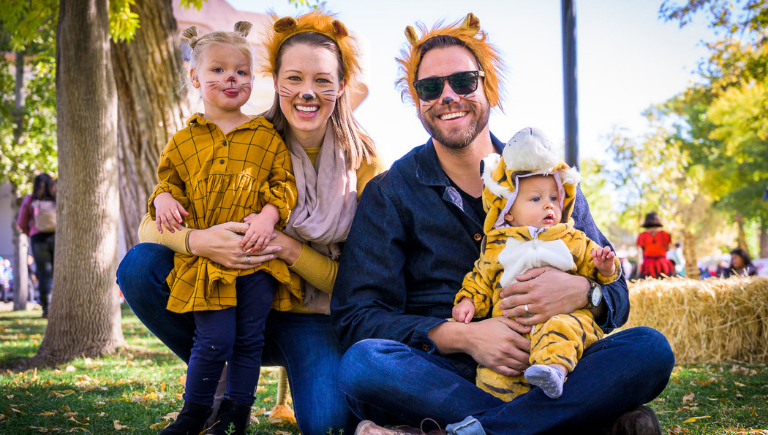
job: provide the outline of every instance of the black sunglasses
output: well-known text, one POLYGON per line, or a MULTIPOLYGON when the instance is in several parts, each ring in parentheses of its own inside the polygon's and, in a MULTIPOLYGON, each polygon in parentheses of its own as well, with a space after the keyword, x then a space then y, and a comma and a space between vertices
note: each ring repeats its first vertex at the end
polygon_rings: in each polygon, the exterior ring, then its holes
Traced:
POLYGON ((439 98, 444 88, 444 81, 447 80, 450 86, 455 93, 461 95, 466 95, 476 91, 478 84, 478 77, 484 77, 484 71, 468 71, 451 74, 447 76, 426 78, 413 82, 418 98, 423 101, 430 101, 439 98))

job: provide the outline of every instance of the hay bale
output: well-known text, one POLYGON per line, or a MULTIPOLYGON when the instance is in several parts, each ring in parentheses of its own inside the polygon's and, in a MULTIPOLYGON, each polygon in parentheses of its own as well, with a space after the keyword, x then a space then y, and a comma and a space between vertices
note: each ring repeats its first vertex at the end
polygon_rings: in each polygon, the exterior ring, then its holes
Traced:
POLYGON ((636 326, 649 326, 663 333, 669 341, 678 363, 724 363, 739 362, 753 364, 768 364, 768 279, 761 277, 733 277, 726 279, 695 280, 682 278, 659 280, 647 279, 631 284, 629 290, 631 309, 628 322, 623 329, 636 326))

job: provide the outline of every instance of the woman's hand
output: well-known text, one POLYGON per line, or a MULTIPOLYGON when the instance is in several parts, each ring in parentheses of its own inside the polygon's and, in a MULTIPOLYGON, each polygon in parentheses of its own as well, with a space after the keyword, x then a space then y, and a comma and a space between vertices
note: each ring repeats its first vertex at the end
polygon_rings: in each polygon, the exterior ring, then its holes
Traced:
MULTIPOLYGON (((541 323, 556 315, 570 313, 587 306, 587 295, 590 285, 586 278, 566 273, 551 267, 533 268, 517 277, 518 282, 503 289, 501 295, 503 299, 500 303, 504 316, 515 320, 524 325, 533 325, 541 323)), ((593 313, 597 318, 597 313, 593 313)))
POLYGON ((303 247, 303 243, 287 235, 280 231, 275 231, 274 238, 265 249, 265 253, 269 248, 276 247, 281 248, 276 253, 277 257, 283 260, 290 266, 294 264, 302 252, 303 247))
POLYGON ((248 224, 235 222, 230 222, 216 225, 204 230, 195 230, 190 233, 188 241, 191 254, 206 258, 227 268, 240 269, 252 269, 267 261, 274 259, 276 255, 282 248, 278 246, 269 245, 257 255, 245 252, 240 244, 244 234, 248 229, 248 224))

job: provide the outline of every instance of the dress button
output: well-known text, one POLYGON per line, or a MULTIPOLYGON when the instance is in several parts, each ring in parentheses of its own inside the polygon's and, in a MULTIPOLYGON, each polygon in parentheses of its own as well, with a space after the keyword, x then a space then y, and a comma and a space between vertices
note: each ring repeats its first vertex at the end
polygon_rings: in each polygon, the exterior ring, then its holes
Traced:
POLYGON ((222 158, 220 161, 221 164, 224 164, 225 162, 224 158, 223 160, 222 158))
POLYGON ((482 239, 482 235, 478 233, 477 232, 474 236, 474 240, 476 241, 480 241, 482 239))
POLYGON ((227 141, 225 141, 227 140, 223 141, 223 146, 227 146, 227 141))

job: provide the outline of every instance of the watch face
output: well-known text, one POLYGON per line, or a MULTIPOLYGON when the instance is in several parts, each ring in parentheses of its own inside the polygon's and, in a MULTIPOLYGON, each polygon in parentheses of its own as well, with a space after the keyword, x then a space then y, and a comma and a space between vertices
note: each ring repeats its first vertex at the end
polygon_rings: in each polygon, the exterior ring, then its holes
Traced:
POLYGON ((600 286, 596 285, 593 290, 592 293, 592 298, 591 302, 593 306, 597 306, 600 304, 602 297, 602 290, 600 286))

